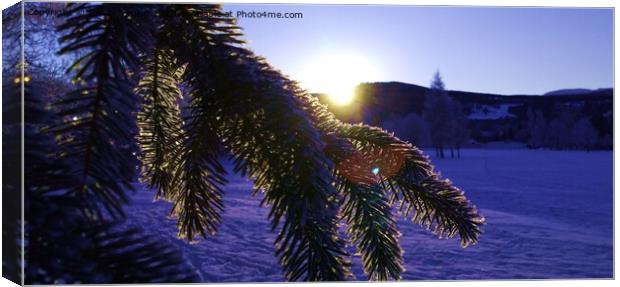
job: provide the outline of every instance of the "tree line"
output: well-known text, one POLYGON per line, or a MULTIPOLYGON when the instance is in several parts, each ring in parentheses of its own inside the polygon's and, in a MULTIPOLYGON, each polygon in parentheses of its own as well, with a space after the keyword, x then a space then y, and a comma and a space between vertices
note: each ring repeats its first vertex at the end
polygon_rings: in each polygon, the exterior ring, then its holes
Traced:
POLYGON ((595 129, 589 116, 585 114, 577 107, 569 105, 555 105, 551 116, 545 117, 544 113, 540 110, 529 108, 527 112, 527 124, 521 132, 519 136, 526 142, 529 148, 545 148, 559 150, 575 149, 588 151, 595 148, 611 146, 613 141, 610 135, 599 135, 598 131, 595 129))
MULTIPOLYGON (((482 144, 485 142, 476 142, 476 137, 472 135, 472 130, 476 130, 468 116, 468 112, 459 101, 450 96, 438 71, 434 76, 429 89, 426 93, 422 112, 411 112, 404 115, 392 115, 380 124, 385 128, 394 132, 404 139, 414 143, 419 146, 434 148, 437 158, 444 158, 448 156, 448 151, 451 158, 460 158, 461 148, 466 145, 482 144)), ((495 126, 504 135, 502 140, 522 143, 529 149, 578 150, 607 149, 613 147, 613 140, 610 134, 601 133, 596 127, 592 120, 591 111, 577 103, 555 103, 550 112, 534 106, 527 107, 526 115, 519 125, 511 124, 504 126, 504 121, 492 119, 486 121, 495 126)))

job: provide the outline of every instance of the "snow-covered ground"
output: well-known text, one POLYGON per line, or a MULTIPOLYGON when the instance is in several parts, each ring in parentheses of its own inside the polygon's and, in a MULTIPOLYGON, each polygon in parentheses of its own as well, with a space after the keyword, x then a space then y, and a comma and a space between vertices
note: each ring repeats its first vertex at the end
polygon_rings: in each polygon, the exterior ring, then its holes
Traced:
MULTIPOLYGON (((398 223, 402 234, 400 241, 405 252, 404 257, 407 271, 402 275, 405 280, 459 279, 580 278, 613 278, 613 175, 612 152, 550 151, 515 149, 511 150, 463 150, 461 159, 432 159, 437 169, 466 192, 468 198, 474 202, 487 219, 479 244, 465 249, 460 247, 457 239, 439 240, 423 229, 403 219, 398 223)), ((133 204, 127 207, 128 217, 155 233, 178 245, 201 274, 204 282, 254 281, 269 282, 284 280, 273 249, 274 233, 270 231, 266 217, 268 209, 258 207, 260 199, 250 197, 251 182, 231 175, 225 199, 226 210, 220 230, 215 237, 192 244, 176 239, 175 219, 168 219, 169 203, 152 201, 153 191, 142 190, 133 197, 133 204)), ((353 270, 358 280, 366 280, 358 257, 353 259, 353 270)))
POLYGON ((515 115, 509 112, 509 109, 519 105, 511 104, 502 104, 498 106, 484 105, 475 105, 473 110, 468 116, 469 119, 474 120, 494 120, 499 119, 516 117, 515 115))

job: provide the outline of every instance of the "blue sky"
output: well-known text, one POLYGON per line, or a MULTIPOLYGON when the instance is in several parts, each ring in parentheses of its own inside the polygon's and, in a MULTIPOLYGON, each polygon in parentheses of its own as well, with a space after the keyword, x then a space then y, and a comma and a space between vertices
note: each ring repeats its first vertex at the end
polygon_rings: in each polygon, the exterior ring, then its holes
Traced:
MULTIPOLYGON (((228 5, 223 6, 225 10, 235 11, 303 12, 303 19, 239 19, 239 25, 244 28, 249 47, 292 78, 303 80, 305 67, 330 55, 355 54, 371 63, 373 73, 364 73, 364 81, 400 81, 428 86, 434 72, 440 69, 448 89, 507 94, 538 94, 565 88, 594 88, 613 87, 613 9, 450 7, 390 6, 359 5, 355 6, 327 5, 228 5)), ((320 87, 307 87, 314 93, 320 87)))

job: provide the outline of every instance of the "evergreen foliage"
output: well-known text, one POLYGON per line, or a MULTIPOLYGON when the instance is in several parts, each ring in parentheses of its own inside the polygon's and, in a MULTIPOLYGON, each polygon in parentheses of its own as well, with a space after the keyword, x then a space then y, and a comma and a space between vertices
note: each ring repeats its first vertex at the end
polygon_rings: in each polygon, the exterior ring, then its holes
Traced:
MULTIPOLYGON (((66 165, 43 168, 67 176, 56 179, 43 178, 35 181, 38 187, 49 180, 59 185, 43 186, 60 200, 52 206, 72 206, 81 216, 63 210, 54 217, 68 225, 55 228, 60 234, 52 235, 55 242, 83 242, 73 249, 74 263, 83 260, 94 262, 90 272, 98 273, 103 268, 112 275, 92 280, 105 283, 149 281, 176 282, 196 280, 166 246, 148 240, 139 245, 133 229, 121 231, 114 229, 116 219, 123 216, 122 206, 132 188, 135 171, 131 146, 135 141, 140 147, 141 179, 158 191, 157 197, 173 202, 172 214, 178 218, 179 236, 190 240, 215 234, 221 220, 226 172, 221 161, 226 154, 231 156, 235 171, 254 179, 255 192, 263 195, 262 205, 270 207, 269 218, 276 233, 276 252, 288 280, 329 281, 344 280, 351 277, 349 255, 344 248, 347 242, 356 243, 369 279, 378 280, 399 279, 404 267, 393 211, 399 211, 441 237, 460 236, 463 247, 477 241, 484 220, 458 189, 438 175, 420 150, 379 128, 341 123, 312 96, 242 45, 240 28, 216 5, 124 5, 104 4, 70 4, 65 23, 58 28, 63 32, 61 53, 84 53, 70 69, 76 87, 58 102, 58 124, 49 129, 54 136, 48 139, 57 150, 37 155, 37 160, 53 158, 66 165), (145 270, 127 269, 133 261, 137 266, 143 259, 151 262, 145 270), (346 223, 348 236, 344 238, 337 227, 346 223), (103 262, 113 264, 102 268, 103 262), (122 276, 120 270, 132 275, 122 276)), ((74 270, 74 265, 49 266, 42 262, 46 270, 74 270)), ((42 224, 32 223, 32 235, 48 230, 42 224)), ((40 202, 33 192, 28 212, 33 212, 40 202)), ((81 273, 73 275, 76 281, 86 282, 81 273)))
MULTIPOLYGON (((3 92, 9 93, 3 112, 10 115, 19 114, 23 104, 25 118, 24 122, 12 120, 4 123, 4 132, 8 139, 12 139, 19 134, 22 123, 24 132, 24 144, 25 238, 27 242, 24 255, 26 267, 25 284, 92 283, 196 282, 200 279, 194 268, 186 263, 180 251, 172 245, 160 242, 157 236, 146 232, 139 228, 130 226, 120 221, 95 220, 85 212, 97 204, 98 199, 79 196, 66 192, 80 180, 70 173, 70 161, 59 156, 65 147, 57 145, 54 134, 48 126, 58 120, 43 99, 46 82, 27 74, 22 79, 30 79, 24 85, 24 102, 21 101, 20 83, 3 86, 3 92)), ((14 158, 20 156, 20 148, 9 143, 4 150, 4 155, 14 158)), ((12 226, 15 231, 12 235, 13 242, 20 242, 16 226, 12 226)), ((6 251, 18 251, 22 248, 21 243, 6 251)), ((22 263, 12 262, 14 267, 19 267, 22 263)), ((18 274, 11 278, 19 282, 18 274)))
POLYGON ((61 40, 65 44, 59 53, 68 53, 80 51, 86 53, 71 66, 70 70, 77 87, 56 104, 61 111, 59 115, 66 119, 53 130, 61 139, 60 143, 63 147, 63 156, 73 162, 71 173, 77 182, 66 192, 79 197, 95 197, 98 204, 89 208, 88 212, 95 212, 92 216, 100 218, 104 216, 103 211, 114 217, 123 216, 121 205, 127 202, 126 190, 134 190, 130 183, 134 176, 135 172, 131 153, 121 145, 130 141, 136 129, 135 120, 132 115, 138 108, 137 99, 131 88, 133 81, 129 75, 138 71, 139 67, 136 55, 146 48, 147 38, 136 19, 144 18, 130 15, 137 8, 132 5, 105 5, 71 4, 68 9, 65 23, 59 26, 59 30, 65 33, 61 40))
POLYGON ((158 196, 172 201, 174 195, 169 193, 175 188, 173 184, 173 176, 174 164, 168 164, 175 161, 175 156, 180 145, 182 122, 179 110, 179 102, 182 98, 182 93, 178 86, 183 70, 177 66, 170 52, 162 50, 154 50, 151 59, 146 60, 144 72, 135 92, 142 98, 142 109, 138 114, 137 119, 139 131, 137 139, 142 151, 140 157, 142 168, 143 179, 147 181, 148 185, 158 190, 158 196))

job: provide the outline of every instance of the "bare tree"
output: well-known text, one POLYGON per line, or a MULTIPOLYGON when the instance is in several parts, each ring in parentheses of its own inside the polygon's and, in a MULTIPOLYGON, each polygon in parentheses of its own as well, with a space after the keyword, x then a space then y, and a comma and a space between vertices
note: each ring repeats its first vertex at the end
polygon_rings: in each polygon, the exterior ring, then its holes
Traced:
POLYGON ((528 146, 532 148, 539 148, 544 146, 546 137, 547 129, 547 123, 543 114, 541 110, 529 110, 528 113, 528 127, 529 135, 528 146))
POLYGON ((452 100, 451 103, 452 112, 450 117, 451 123, 451 128, 452 133, 450 139, 452 145, 451 148, 451 154, 454 159, 454 153, 452 152, 452 148, 456 149, 457 157, 460 158, 460 150, 463 144, 465 144, 470 137, 470 132, 468 128, 468 121, 467 117, 464 113, 461 105, 458 101, 452 100))
POLYGON ((569 106, 559 105, 555 105, 553 112, 553 118, 550 120, 548 128, 545 135, 546 139, 545 141, 547 146, 553 149, 567 149, 572 147, 572 141, 570 131, 576 121, 578 113, 575 109, 569 106))
POLYGON ((426 96, 424 117, 429 124, 429 126, 431 133, 431 139, 436 151, 436 155, 441 158, 445 158, 444 148, 450 144, 450 139, 452 127, 452 120, 450 120, 452 115, 452 102, 448 96, 443 81, 439 72, 436 72, 435 74, 429 90, 426 96))
POLYGON ((578 149, 584 149, 588 151, 598 142, 598 135, 591 122, 587 117, 581 117, 574 125, 570 131, 571 142, 574 147, 578 149))

